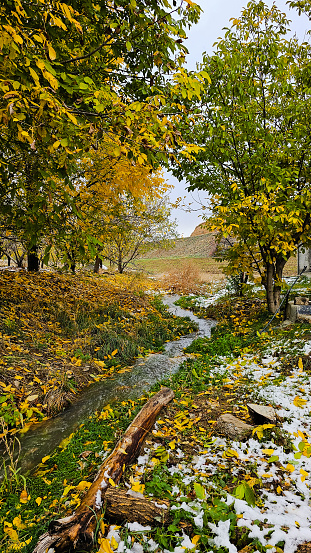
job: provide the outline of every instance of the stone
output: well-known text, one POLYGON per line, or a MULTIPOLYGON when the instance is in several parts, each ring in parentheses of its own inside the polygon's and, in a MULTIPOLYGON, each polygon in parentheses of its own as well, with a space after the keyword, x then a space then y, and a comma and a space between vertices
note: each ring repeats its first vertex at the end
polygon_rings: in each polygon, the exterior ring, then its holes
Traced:
POLYGON ((233 415, 227 413, 220 416, 218 420, 216 425, 215 430, 221 434, 233 440, 238 441, 242 441, 248 438, 252 433, 253 427, 247 424, 233 415))
POLYGON ((247 404, 248 410, 253 422, 258 425, 261 424, 270 423, 275 424, 277 421, 276 414, 274 408, 270 406, 261 405, 257 404, 247 404))
POLYGON ((298 305, 297 308, 297 316, 298 320, 302 320, 310 323, 311 321, 311 305, 307 304, 308 305, 298 305))
POLYGON ((287 305, 286 312, 286 318, 292 322, 293 323, 295 323, 297 319, 297 311, 298 307, 294 305, 294 303, 293 301, 289 301, 287 305))
POLYGON ((286 313, 286 318, 290 320, 292 322, 296 322, 298 318, 298 320, 302 320, 311 323, 311 305, 309 304, 305 304, 295 305, 293 301, 289 301, 287 306, 286 313))
POLYGON ((295 297, 294 304, 295 305, 309 305, 309 299, 307 297, 297 296, 299 297, 295 297))

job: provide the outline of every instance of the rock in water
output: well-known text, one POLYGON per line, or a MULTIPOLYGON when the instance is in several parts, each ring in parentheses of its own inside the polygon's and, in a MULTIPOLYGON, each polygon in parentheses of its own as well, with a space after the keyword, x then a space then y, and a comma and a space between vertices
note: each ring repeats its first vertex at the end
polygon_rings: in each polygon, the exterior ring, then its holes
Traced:
POLYGON ((275 424, 277 421, 275 410, 270 406, 261 405, 255 404, 247 404, 248 411, 252 419, 255 424, 259 424, 270 423, 275 424))
POLYGON ((230 414, 224 414, 219 417, 216 427, 215 426, 216 431, 235 441, 242 441, 246 439, 251 435, 253 428, 252 426, 247 424, 241 420, 234 416, 230 414))

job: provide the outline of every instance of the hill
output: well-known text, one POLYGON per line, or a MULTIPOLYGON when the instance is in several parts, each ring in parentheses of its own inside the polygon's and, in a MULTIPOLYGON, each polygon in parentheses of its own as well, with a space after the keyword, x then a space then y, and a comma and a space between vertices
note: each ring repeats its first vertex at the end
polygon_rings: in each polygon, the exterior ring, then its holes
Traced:
POLYGON ((202 224, 197 225, 195 229, 190 236, 193 237, 193 236, 197 236, 206 234, 210 234, 210 231, 205 227, 205 223, 200 223, 202 224))
POLYGON ((166 248, 161 248, 153 249, 140 256, 140 259, 176 258, 183 258, 187 257, 194 258, 201 258, 203 257, 208 258, 214 255, 216 249, 215 234, 210 232, 208 234, 194 235, 194 232, 190 237, 184 238, 179 238, 171 242, 170 246, 166 248))

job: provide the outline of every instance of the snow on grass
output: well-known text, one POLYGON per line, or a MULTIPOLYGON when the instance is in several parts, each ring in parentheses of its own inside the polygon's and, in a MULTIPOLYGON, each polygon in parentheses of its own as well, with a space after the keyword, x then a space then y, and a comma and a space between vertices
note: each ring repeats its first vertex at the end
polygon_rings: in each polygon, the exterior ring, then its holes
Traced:
MULTIPOLYGON (((239 379, 247 377, 249 382, 247 402, 253 401, 268 405, 273 404, 277 414, 281 421, 278 428, 270 430, 270 437, 259 441, 256 432, 246 442, 236 442, 217 437, 212 442, 208 449, 203 449, 191 457, 186 459, 181 447, 176 444, 176 465, 172 464, 167 471, 176 479, 171 489, 172 505, 171 512, 182 511, 190 517, 197 532, 202 532, 204 525, 204 514, 213 485, 213 477, 218 475, 220 470, 226 471, 231 465, 231 474, 239 477, 240 470, 251 465, 256 471, 260 489, 256 488, 256 505, 249 505, 244 499, 240 499, 222 490, 223 500, 226 505, 231 505, 238 517, 237 524, 238 528, 249 530, 249 538, 255 538, 272 553, 280 551, 279 543, 285 553, 294 553, 299 545, 311 539, 311 520, 309 478, 311 471, 311 446, 308 441, 311 437, 310 428, 311 400, 311 384, 308 376, 302 368, 293 367, 292 373, 286 376, 281 373, 281 362, 266 350, 261 358, 247 354, 223 364, 217 370, 218 374, 227 375, 226 383, 235 382, 239 379), (186 496, 186 490, 193 489, 194 483, 199 483, 205 489, 205 500, 196 499, 189 501, 186 496), (292 445, 287 448, 283 445, 277 444, 277 432, 282 432, 292 445), (229 449, 235 452, 233 459, 224 459, 224 452, 229 449), (179 458, 183 458, 182 465, 179 458)), ((239 550, 230 540, 230 519, 214 523, 208 522, 204 529, 210 533, 210 545, 214 551, 221 547, 228 549, 229 553, 235 553, 239 550)), ((179 544, 173 549, 175 553, 180 553, 188 549, 194 551, 196 545, 183 532, 179 534, 179 544)), ((149 458, 146 454, 138 461, 145 466, 149 458)), ((159 546, 159 551, 170 551, 159 546)))

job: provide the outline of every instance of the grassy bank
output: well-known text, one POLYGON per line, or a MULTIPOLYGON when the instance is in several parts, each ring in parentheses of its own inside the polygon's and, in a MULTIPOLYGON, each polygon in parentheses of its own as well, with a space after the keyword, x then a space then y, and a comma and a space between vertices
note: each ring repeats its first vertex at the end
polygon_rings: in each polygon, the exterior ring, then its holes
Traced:
MULTIPOLYGON (((119 485, 150 496, 170 499, 170 524, 147 529, 121 523, 113 528, 103 512, 99 512, 96 537, 92 552, 105 553, 127 551, 133 553, 173 551, 177 553, 192 552, 294 553, 300 544, 310 539, 309 475, 311 471, 309 423, 310 411, 311 333, 308 324, 282 326, 280 318, 263 335, 257 335, 269 318, 262 299, 254 297, 245 298, 224 298, 216 305, 200 309, 201 316, 218 318, 218 322, 211 339, 198 339, 187 349, 191 356, 182 366, 178 374, 156 386, 152 393, 136 401, 115 403, 86 421, 73 436, 50 456, 45 457, 33 476, 25 481, 18 474, 10 482, 3 482, 0 512, 1 550, 31 552, 38 537, 47 527, 50 520, 64 516, 76 508, 97 471, 99 466, 147 398, 163 384, 175 389, 175 399, 161 414, 152 432, 146 439, 141 456, 135 465, 127 468, 119 485), (246 422, 251 422, 246 406, 248 401, 274 405, 279 415, 277 425, 254 425, 250 438, 243 442, 227 439, 217 431, 216 422, 221 413, 231 413, 246 422)), ((194 306, 195 298, 182 299, 183 306, 194 306)))
POLYGON ((29 424, 55 414, 68 405, 83 387, 96 380, 107 378, 131 364, 136 357, 161 349, 165 341, 194 329, 193 324, 170 316, 160 302, 143 292, 152 286, 150 282, 138 276, 70 276, 51 273, 33 274, 2 271, 0 275, 0 417, 3 427, 2 437, 6 431, 27 430, 29 424))

